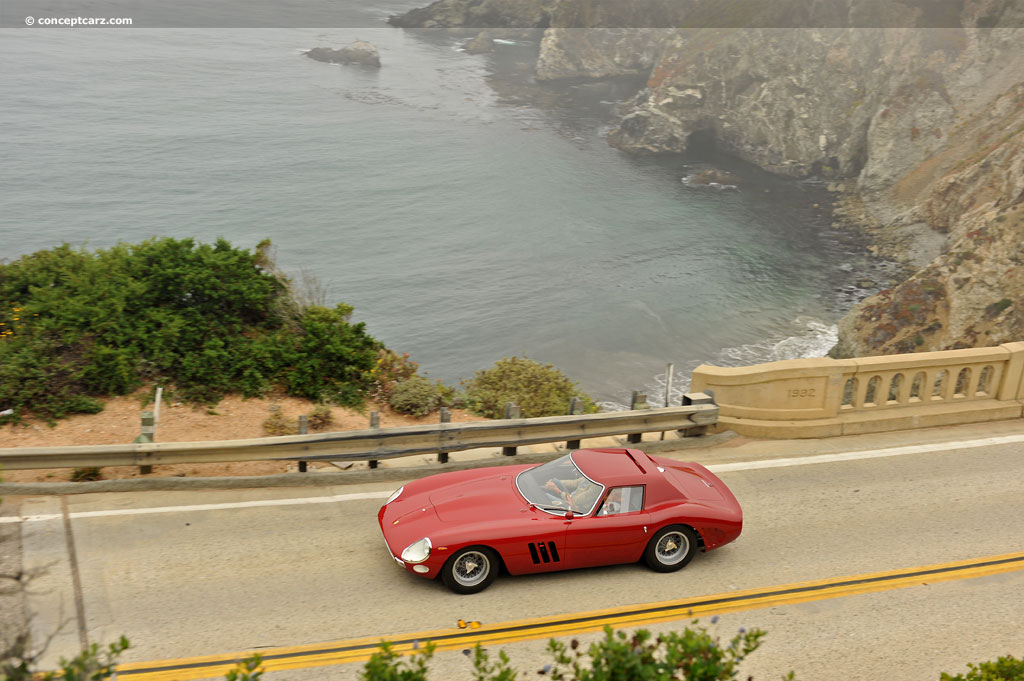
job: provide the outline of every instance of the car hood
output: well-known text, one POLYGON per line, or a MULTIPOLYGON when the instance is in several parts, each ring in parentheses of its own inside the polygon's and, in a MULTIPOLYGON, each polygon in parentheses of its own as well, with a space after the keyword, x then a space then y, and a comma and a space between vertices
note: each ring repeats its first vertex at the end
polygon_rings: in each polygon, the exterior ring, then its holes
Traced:
POLYGON ((517 512, 527 503, 519 494, 515 488, 515 475, 499 474, 480 478, 450 485, 429 493, 429 499, 438 518, 444 523, 459 522, 476 522, 484 519, 508 517, 517 512))
POLYGON ((460 536, 464 526, 513 517, 529 505, 515 489, 515 478, 518 473, 533 466, 522 465, 479 470, 471 470, 439 474, 411 482, 405 486, 397 499, 382 506, 377 515, 381 529, 392 553, 397 556, 410 543, 426 536, 445 542, 452 536, 460 536))

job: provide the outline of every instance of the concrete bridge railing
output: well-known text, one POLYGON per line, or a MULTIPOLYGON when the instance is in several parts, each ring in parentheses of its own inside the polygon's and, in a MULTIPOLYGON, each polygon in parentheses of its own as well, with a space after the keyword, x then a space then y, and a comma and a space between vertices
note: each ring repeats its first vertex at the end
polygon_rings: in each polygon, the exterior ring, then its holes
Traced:
POLYGON ((736 368, 701 365, 693 371, 691 390, 712 393, 720 410, 716 431, 731 430, 753 437, 774 438, 823 437, 1020 418, 1024 413, 1024 341, 994 347, 836 360, 825 358, 789 360, 736 368))

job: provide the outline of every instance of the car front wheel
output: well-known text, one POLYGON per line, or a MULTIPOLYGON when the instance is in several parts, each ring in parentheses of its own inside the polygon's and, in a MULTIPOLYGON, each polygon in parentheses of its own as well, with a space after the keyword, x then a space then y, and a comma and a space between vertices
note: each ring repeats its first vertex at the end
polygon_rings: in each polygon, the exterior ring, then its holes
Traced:
POLYGON ((458 594, 471 594, 481 592, 495 579, 499 564, 497 554, 491 549, 480 545, 463 549, 457 552, 445 563, 441 573, 442 580, 449 589, 458 594))
POLYGON ((644 553, 644 560, 651 569, 660 572, 672 572, 680 569, 689 563, 699 548, 699 539, 695 531, 688 527, 680 525, 674 525, 659 530, 650 541, 644 553))

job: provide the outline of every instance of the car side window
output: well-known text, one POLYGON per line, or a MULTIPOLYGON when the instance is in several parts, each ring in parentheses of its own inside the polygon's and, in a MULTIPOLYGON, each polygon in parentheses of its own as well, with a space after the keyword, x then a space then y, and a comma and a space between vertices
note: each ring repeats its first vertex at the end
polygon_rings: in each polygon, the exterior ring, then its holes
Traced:
POLYGON ((631 486, 629 487, 619 487, 611 489, 601 507, 597 512, 596 516, 607 516, 640 511, 643 507, 644 486, 631 486))

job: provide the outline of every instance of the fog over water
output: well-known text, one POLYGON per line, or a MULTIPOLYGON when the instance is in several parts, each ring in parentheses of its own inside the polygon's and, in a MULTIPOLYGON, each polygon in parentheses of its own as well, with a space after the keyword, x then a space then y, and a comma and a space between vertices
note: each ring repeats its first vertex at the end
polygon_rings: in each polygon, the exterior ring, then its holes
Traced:
POLYGON ((835 321, 863 292, 854 285, 865 278, 883 283, 887 274, 812 204, 829 201, 820 184, 783 181, 726 158, 631 157, 607 146, 603 135, 614 122, 614 103, 632 94, 631 84, 538 85, 530 82, 532 44, 501 44, 493 55, 471 56, 458 49, 464 38, 442 31, 409 32, 384 26, 385 18, 403 7, 350 4, 354 28, 53 30, 0 29, 0 111, 5 153, 0 169, 0 258, 11 259, 65 242, 92 248, 162 236, 226 239, 248 249, 269 236, 285 273, 313 275, 387 346, 410 353, 428 375, 453 384, 511 354, 553 363, 609 408, 628 402, 631 390, 648 390, 659 404, 665 363, 675 362, 678 392, 699 362, 733 365, 824 354, 835 341, 835 321), (314 62, 300 53, 314 46, 342 47, 359 38, 377 45, 383 65, 379 70, 314 62), (741 176, 737 189, 694 186, 684 181, 696 162, 711 162, 741 176))

